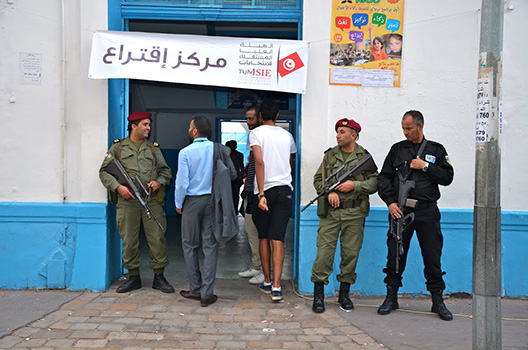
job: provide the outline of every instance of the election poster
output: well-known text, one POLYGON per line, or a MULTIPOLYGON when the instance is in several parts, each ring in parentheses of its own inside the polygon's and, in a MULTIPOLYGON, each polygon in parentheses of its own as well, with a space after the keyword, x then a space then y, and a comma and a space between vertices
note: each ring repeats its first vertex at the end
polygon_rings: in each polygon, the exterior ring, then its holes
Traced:
POLYGON ((329 59, 329 85, 341 85, 383 87, 400 87, 401 77, 401 65, 403 38, 404 0, 332 0, 332 20, 329 59))
POLYGON ((110 31, 98 31, 94 33, 90 60, 89 77, 95 79, 122 78, 148 80, 190 84, 220 86, 258 90, 265 90, 301 93, 305 93, 308 59, 308 43, 303 41, 272 39, 258 39, 229 37, 110 31))

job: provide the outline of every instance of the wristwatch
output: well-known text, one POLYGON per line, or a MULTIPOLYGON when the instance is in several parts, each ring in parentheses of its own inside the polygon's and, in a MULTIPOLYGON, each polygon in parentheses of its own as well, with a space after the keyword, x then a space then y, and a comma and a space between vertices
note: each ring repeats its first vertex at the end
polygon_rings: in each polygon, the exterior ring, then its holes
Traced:
POLYGON ((259 200, 263 198, 265 198, 265 194, 259 194, 258 197, 259 200))
POLYGON ((427 161, 423 167, 422 166, 422 171, 425 172, 427 172, 429 165, 429 164, 427 161))

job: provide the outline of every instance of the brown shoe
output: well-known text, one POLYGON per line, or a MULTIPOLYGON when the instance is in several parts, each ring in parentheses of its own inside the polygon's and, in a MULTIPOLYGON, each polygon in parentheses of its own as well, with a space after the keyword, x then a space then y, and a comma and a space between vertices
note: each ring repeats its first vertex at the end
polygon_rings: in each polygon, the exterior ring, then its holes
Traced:
POLYGON ((202 307, 206 307, 216 302, 218 298, 216 295, 212 295, 212 297, 211 298, 203 299, 200 300, 201 304, 202 307))
POLYGON ((201 300, 201 297, 199 293, 197 294, 193 294, 195 293, 190 292, 190 290, 181 290, 180 293, 181 296, 188 299, 199 300, 201 300))

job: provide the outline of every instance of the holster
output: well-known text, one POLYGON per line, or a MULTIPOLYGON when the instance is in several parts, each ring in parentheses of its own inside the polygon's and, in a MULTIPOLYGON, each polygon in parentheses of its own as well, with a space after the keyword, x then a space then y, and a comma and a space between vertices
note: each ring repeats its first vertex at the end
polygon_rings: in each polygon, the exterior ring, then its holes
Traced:
POLYGON ((361 202, 360 207, 361 211, 367 215, 368 215, 370 207, 369 202, 368 195, 361 195, 360 198, 361 198, 361 202))
POLYGON ((317 201, 317 213, 318 217, 323 218, 324 218, 327 216, 329 208, 329 204, 328 200, 326 196, 321 196, 317 201))
POLYGON ((155 199, 159 204, 163 205, 165 202, 166 194, 165 187, 163 184, 158 191, 157 191, 155 199))

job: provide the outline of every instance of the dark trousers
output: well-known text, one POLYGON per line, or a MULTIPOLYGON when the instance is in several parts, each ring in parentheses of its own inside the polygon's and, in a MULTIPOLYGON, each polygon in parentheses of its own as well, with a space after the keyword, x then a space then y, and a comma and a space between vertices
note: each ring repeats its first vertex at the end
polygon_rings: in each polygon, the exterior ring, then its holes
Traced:
MULTIPOLYGON (((421 203, 415 211, 415 221, 403 232, 403 240, 404 254, 400 256, 399 269, 399 273, 395 273, 397 251, 395 238, 391 235, 389 230, 387 241, 388 250, 387 265, 384 271, 387 275, 384 281, 387 285, 398 286, 402 286, 402 275, 405 268, 411 239, 415 230, 416 232, 422 255, 425 268, 424 273, 426 280, 427 290, 431 292, 436 291, 441 291, 445 289, 445 284, 442 276, 444 273, 441 268, 441 256, 443 244, 443 237, 440 226, 440 213, 436 203, 421 203)), ((389 223, 391 219, 389 214, 389 223)))
POLYGON ((258 231, 259 239, 267 239, 276 240, 284 242, 285 235, 291 211, 292 201, 292 189, 288 186, 276 186, 265 191, 266 200, 267 200, 268 211, 261 210, 258 206, 259 201, 258 196, 254 196, 252 207, 252 219, 258 231))
POLYGON ((236 180, 231 182, 232 193, 234 209, 235 209, 235 212, 238 216, 239 210, 240 188, 241 187, 243 183, 240 181, 239 181, 236 180))

